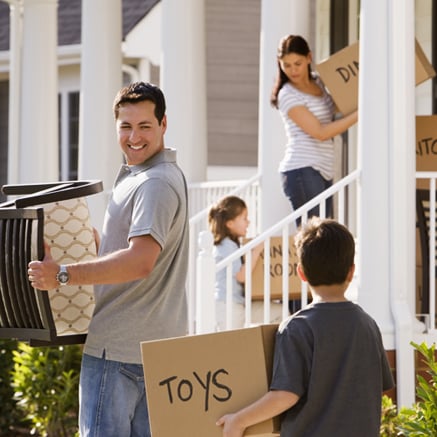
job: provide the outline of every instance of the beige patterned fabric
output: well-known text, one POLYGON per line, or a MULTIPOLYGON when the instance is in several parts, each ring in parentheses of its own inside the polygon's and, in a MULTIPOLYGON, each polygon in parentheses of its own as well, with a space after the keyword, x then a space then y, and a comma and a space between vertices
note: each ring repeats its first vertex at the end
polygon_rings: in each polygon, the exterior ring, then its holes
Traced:
MULTIPOLYGON (((51 248, 51 255, 58 264, 66 264, 93 259, 96 255, 96 245, 87 203, 85 198, 76 198, 43 205, 44 209, 44 238, 51 248)), ((50 302, 58 336, 80 334, 87 333, 94 306, 93 286, 70 286, 66 285, 49 291, 50 302)))

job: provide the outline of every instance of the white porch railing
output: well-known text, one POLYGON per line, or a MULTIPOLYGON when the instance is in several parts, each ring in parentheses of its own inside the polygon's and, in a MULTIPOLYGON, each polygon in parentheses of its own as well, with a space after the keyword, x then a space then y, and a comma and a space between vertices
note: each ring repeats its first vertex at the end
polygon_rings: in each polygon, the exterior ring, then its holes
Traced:
POLYGON ((199 214, 204 216, 210 206, 225 196, 232 194, 238 195, 244 198, 246 202, 252 203, 257 201, 260 175, 255 175, 249 179, 239 180, 215 181, 192 183, 188 184, 188 197, 191 221, 198 221, 199 214))
MULTIPOLYGON (((233 261, 242 256, 246 256, 246 262, 251 263, 251 249, 261 243, 264 244, 265 261, 264 284, 264 321, 268 322, 270 307, 270 285, 268 267, 270 263, 270 236, 282 235, 283 259, 282 271, 288 271, 288 238, 294 228, 295 220, 301 216, 304 223, 307 218, 307 212, 316 205, 320 205, 320 216, 325 217, 325 199, 334 194, 336 202, 336 218, 339 222, 347 224, 346 220, 347 200, 354 204, 351 194, 355 197, 355 190, 346 189, 356 183, 359 177, 359 171, 357 170, 335 184, 328 190, 313 199, 304 206, 295 211, 278 223, 243 246, 231 256, 217 265, 211 263, 213 243, 211 238, 202 231, 207 231, 207 208, 195 215, 190 221, 191 238, 190 247, 190 260, 189 291, 191 311, 189 315, 191 333, 211 331, 215 325, 213 318, 215 313, 211 308, 200 308, 199 305, 214 305, 213 291, 216 272, 222 269, 227 269, 227 301, 231 303, 231 266, 233 261), (202 327, 196 322, 196 309, 198 314, 209 314, 210 316, 202 318, 202 327), (196 292, 201 292, 202 298, 196 297, 196 292), (199 243, 201 250, 199 255, 199 243)), ((436 237, 436 210, 437 204, 435 196, 437 180, 437 172, 416 172, 416 179, 424 179, 429 180, 430 193, 429 206, 430 210, 429 223, 429 313, 417 315, 424 318, 427 332, 436 335, 436 279, 435 275, 436 237)), ((237 188, 233 185, 229 185, 229 191, 217 191, 220 197, 230 194, 239 195, 245 199, 249 206, 250 211, 257 212, 258 182, 260 176, 256 176, 237 188)), ((251 323, 251 309, 252 279, 249 269, 246 273, 245 293, 246 299, 246 326, 251 323)), ((288 279, 286 275, 282 277, 282 287, 283 315, 287 315, 288 289, 288 279)), ((304 286, 301 291, 302 304, 306 305, 308 297, 307 291, 304 286)), ((230 321, 232 308, 230 303, 227 307, 228 328, 231 328, 230 321)), ((256 236, 258 231, 256 226, 251 235, 256 236)))
POLYGON ((189 322, 189 333, 193 334, 195 330, 196 308, 196 281, 197 263, 196 261, 199 251, 198 239, 199 233, 208 229, 208 213, 211 206, 223 197, 230 195, 235 195, 241 197, 245 202, 252 218, 248 231, 249 237, 259 234, 258 210, 259 194, 259 183, 260 177, 258 174, 245 181, 238 180, 213 182, 193 183, 189 184, 188 191, 190 214, 191 217, 189 223, 190 233, 189 256, 189 270, 187 281, 187 287, 189 322))
MULTIPOLYGON (((348 188, 357 183, 360 174, 360 170, 356 170, 336 183, 331 187, 307 203, 261 234, 254 238, 231 255, 216 265, 213 261, 213 244, 211 236, 208 236, 209 231, 203 231, 199 237, 202 248, 198 258, 197 273, 197 290, 203 294, 197 299, 202 308, 198 308, 198 313, 209 315, 197 321, 192 320, 190 325, 195 325, 195 333, 211 332, 215 330, 215 310, 209 307, 214 304, 214 285, 216 273, 222 269, 226 269, 227 288, 226 305, 227 330, 232 328, 232 287, 231 283, 232 263, 241 256, 245 256, 247 265, 251 265, 251 250, 260 243, 264 243, 264 323, 269 322, 271 292, 270 287, 270 237, 282 235, 282 272, 288 272, 289 260, 289 245, 290 227, 294 230, 296 218, 302 217, 302 223, 307 221, 308 211, 318 205, 320 209, 320 217, 326 217, 325 200, 333 195, 337 208, 336 219, 341 223, 345 223, 347 204, 347 199, 351 192, 348 188)), ((251 314, 252 294, 251 271, 247 268, 245 282, 245 326, 249 326, 251 322, 251 314)), ((284 318, 288 316, 289 282, 288 274, 282 276, 282 313, 284 318)), ((302 285, 301 292, 302 305, 306 305, 308 298, 307 286, 302 285)))

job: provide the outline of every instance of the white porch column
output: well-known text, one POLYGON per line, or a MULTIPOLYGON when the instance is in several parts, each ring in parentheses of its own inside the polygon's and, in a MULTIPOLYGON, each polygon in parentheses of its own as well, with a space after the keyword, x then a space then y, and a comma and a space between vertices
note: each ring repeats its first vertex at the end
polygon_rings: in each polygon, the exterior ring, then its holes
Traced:
POLYGON ((397 360, 397 375, 398 379, 397 400, 398 405, 411 406, 415 400, 415 378, 413 349, 410 345, 415 321, 415 224, 416 220, 415 205, 415 171, 416 167, 415 142, 415 62, 415 0, 397 0, 396 3, 389 2, 389 16, 391 20, 389 47, 390 58, 389 63, 389 75, 391 87, 390 103, 393 116, 390 122, 390 181, 390 247, 391 255, 390 282, 391 306, 394 319, 397 360))
POLYGON ((10 147, 19 147, 19 183, 24 183, 54 181, 58 181, 58 102, 57 98, 58 88, 57 57, 57 0, 23 0, 23 34, 20 108, 21 112, 19 145, 10 145, 10 147))
POLYGON ((399 0, 395 5, 389 0, 367 0, 361 4, 359 119, 358 135, 359 141, 359 156, 362 172, 359 203, 360 207, 359 220, 359 302, 377 321, 383 334, 385 347, 390 350, 397 349, 398 405, 410 405, 414 400, 414 365, 412 349, 407 343, 411 340, 412 310, 408 301, 414 292, 414 231, 415 227, 414 192, 415 145, 414 125, 414 0, 399 0))
POLYGON ((6 0, 10 5, 10 47, 9 92, 8 134, 8 184, 16 184, 20 182, 19 178, 20 174, 19 168, 20 164, 19 156, 20 156, 19 140, 20 136, 20 98, 21 58, 22 36, 22 4, 20 0, 6 0))
POLYGON ((283 192, 278 167, 284 153, 286 141, 284 128, 278 110, 270 106, 270 96, 277 72, 277 49, 280 38, 287 34, 299 34, 308 39, 310 33, 309 24, 310 20, 309 3, 299 0, 262 0, 261 7, 261 30, 260 53, 259 111, 258 152, 258 165, 261 176, 261 194, 259 214, 259 220, 262 231, 266 229, 291 212, 291 207, 283 192))
POLYGON ((178 161, 189 182, 206 181, 207 153, 206 80, 205 27, 204 0, 162 0, 161 10, 162 16, 162 56, 160 78, 161 87, 166 97, 168 125, 165 138, 166 147, 177 148, 178 161))
POLYGON ((103 181, 105 194, 94 195, 88 199, 93 225, 100 229, 102 223, 107 198, 106 194, 110 192, 115 177, 122 160, 122 153, 117 143, 114 118, 112 108, 115 95, 122 85, 122 58, 121 51, 122 29, 122 8, 121 0, 82 0, 82 46, 80 112, 79 139, 79 179, 99 179, 103 181))

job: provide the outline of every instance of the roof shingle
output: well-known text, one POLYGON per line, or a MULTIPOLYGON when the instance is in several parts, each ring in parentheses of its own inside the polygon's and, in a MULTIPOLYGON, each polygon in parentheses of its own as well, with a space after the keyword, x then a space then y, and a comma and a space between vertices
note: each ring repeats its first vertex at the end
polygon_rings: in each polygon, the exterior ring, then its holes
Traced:
MULTIPOLYGON (((81 40, 81 0, 59 0, 58 13, 58 45, 62 46, 65 45, 80 44, 81 40)), ((160 0, 122 0, 123 16, 123 39, 125 39, 126 35, 134 28, 143 17, 147 15, 150 11, 160 0)), ((0 0, 0 51, 4 51, 9 50, 9 21, 9 5, 0 0)))

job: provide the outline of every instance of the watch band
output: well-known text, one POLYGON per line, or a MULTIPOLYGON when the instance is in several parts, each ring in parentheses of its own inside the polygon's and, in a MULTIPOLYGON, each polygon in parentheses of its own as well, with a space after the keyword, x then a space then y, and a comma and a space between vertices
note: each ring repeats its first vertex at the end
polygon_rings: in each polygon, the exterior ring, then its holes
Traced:
POLYGON ((69 274, 65 265, 60 265, 59 271, 56 276, 56 278, 60 286, 67 285, 70 279, 69 274))

